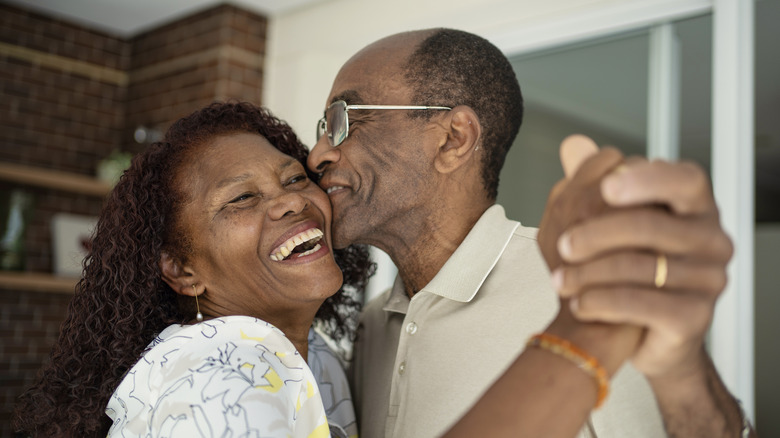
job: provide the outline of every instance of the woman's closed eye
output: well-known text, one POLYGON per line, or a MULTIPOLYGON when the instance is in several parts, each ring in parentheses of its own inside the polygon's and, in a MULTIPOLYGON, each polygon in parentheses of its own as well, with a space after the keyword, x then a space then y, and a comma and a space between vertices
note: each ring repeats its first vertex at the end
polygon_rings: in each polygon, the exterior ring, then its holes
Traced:
POLYGON ((309 180, 308 176, 304 173, 293 176, 292 178, 288 179, 286 183, 285 182, 285 186, 288 186, 305 182, 308 182, 309 180))
POLYGON ((244 193, 238 196, 237 196, 229 201, 228 204, 239 203, 243 201, 245 201, 255 196, 251 193, 244 193))

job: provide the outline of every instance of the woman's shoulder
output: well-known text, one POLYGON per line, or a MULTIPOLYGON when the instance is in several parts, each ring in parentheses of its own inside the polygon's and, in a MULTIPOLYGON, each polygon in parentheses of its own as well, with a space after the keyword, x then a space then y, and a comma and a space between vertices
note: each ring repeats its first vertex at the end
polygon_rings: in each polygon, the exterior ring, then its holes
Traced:
POLYGON ((236 422, 274 436, 293 427, 293 423, 298 423, 295 407, 315 394, 308 389, 316 386, 305 363, 289 340, 275 327, 259 319, 240 316, 213 319, 189 326, 171 326, 161 333, 116 390, 106 412, 114 419, 114 433, 126 428, 147 427, 151 430, 163 430, 168 418, 188 418, 179 428, 187 429, 195 425, 220 431, 236 422))
POLYGON ((304 361, 293 345, 279 329, 261 319, 245 316, 229 316, 212 319, 191 325, 172 325, 162 331, 150 345, 139 363, 158 364, 158 370, 177 364, 174 369, 181 370, 188 368, 202 368, 205 364, 248 368, 251 365, 263 363, 279 369, 280 372, 298 373, 304 361))
POLYGON ((191 325, 173 324, 159 333, 149 346, 148 350, 164 343, 173 344, 181 344, 196 343, 202 345, 222 341, 226 339, 249 340, 254 339, 260 341, 271 341, 292 345, 278 328, 267 322, 257 318, 246 316, 227 316, 207 320, 191 325))

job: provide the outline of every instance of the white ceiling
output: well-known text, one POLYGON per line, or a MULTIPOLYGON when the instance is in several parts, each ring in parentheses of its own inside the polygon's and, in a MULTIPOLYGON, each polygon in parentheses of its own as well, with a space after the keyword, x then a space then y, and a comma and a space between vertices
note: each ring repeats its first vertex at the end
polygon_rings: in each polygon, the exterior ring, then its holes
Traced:
POLYGON ((27 9, 38 10, 48 15, 61 17, 97 30, 121 37, 130 37, 147 30, 201 10, 225 3, 233 4, 266 16, 274 16, 307 5, 321 2, 326 0, 152 0, 5 0, 9 3, 18 5, 27 9))

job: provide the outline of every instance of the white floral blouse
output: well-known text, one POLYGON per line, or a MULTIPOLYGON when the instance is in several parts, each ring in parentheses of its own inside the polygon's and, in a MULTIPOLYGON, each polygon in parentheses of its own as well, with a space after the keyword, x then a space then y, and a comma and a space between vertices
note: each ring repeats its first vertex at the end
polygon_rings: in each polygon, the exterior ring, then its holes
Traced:
POLYGON ((259 319, 243 316, 229 316, 206 321, 193 325, 172 325, 159 334, 136 364, 131 368, 110 399, 106 411, 113 421, 108 437, 295 437, 318 438, 330 436, 326 414, 316 380, 307 364, 280 330, 259 319))

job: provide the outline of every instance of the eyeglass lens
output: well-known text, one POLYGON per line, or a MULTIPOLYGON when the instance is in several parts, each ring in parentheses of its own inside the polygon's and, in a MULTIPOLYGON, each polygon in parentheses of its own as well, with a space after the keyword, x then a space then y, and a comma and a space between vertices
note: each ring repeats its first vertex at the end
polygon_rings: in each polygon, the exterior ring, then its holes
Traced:
POLYGON ((318 121, 317 126, 316 137, 316 141, 320 141, 318 140, 325 134, 326 126, 327 123, 325 117, 324 117, 318 121))
POLYGON ((332 146, 337 146, 345 140, 348 134, 348 122, 346 104, 344 101, 338 101, 329 107, 326 112, 328 138, 332 146))

